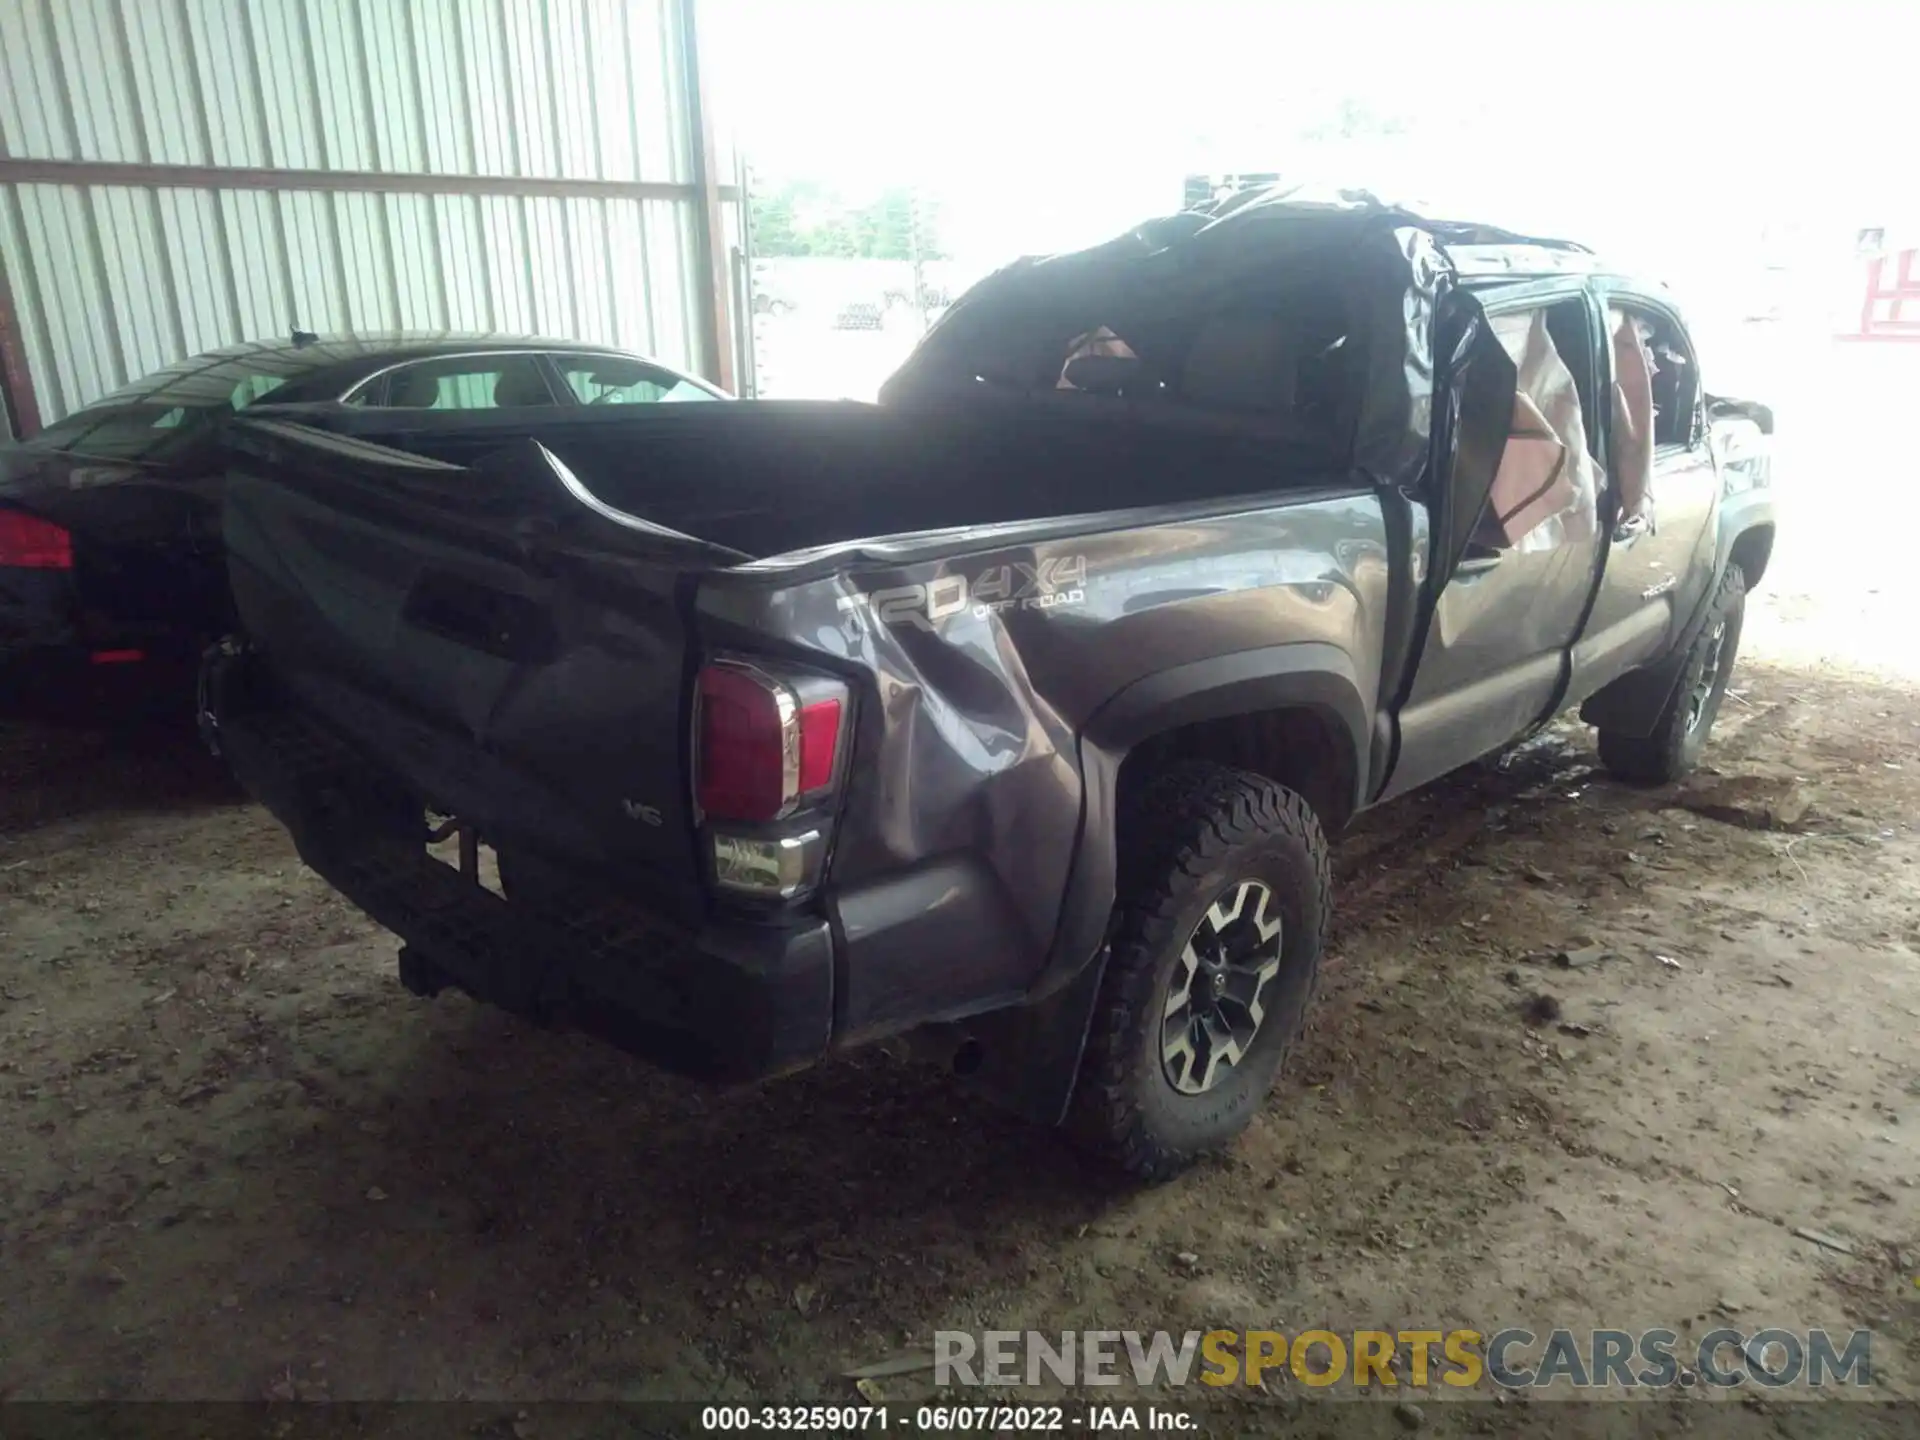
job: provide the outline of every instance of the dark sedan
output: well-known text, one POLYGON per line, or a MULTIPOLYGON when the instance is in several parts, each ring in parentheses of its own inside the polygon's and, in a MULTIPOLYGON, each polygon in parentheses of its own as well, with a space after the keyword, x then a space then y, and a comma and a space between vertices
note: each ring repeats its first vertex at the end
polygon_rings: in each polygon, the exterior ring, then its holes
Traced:
POLYGON ((295 336, 241 345, 182 361, 52 425, 25 443, 0 449, 0 661, 44 651, 95 664, 184 656, 226 629, 229 606, 220 542, 221 434, 224 420, 243 409, 286 409, 305 422, 462 463, 514 437, 534 410, 588 428, 631 404, 726 399, 705 382, 638 355, 564 341, 455 334, 421 335, 295 336))

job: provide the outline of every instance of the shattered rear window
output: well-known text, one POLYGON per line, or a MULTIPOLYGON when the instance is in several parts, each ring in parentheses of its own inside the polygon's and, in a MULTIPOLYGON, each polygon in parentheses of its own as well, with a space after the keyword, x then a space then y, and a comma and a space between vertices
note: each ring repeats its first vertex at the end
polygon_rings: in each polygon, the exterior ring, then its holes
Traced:
POLYGON ((975 382, 985 387, 1049 395, 1064 404, 1083 396, 1135 402, 1128 408, 1139 418, 1204 414, 1235 419, 1320 450, 1344 451, 1351 436, 1365 385, 1363 344, 1337 292, 1298 286, 1245 294, 1190 307, 1120 305, 1083 317, 1061 317, 1040 337, 1029 331, 1009 332, 1006 341, 972 357, 975 382))

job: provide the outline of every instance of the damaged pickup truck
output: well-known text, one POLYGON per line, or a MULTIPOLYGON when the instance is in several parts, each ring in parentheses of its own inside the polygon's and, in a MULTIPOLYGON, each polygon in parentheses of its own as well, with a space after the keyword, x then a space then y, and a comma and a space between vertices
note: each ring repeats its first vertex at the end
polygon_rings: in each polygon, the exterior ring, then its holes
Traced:
POLYGON ((1504 746, 1578 704, 1610 769, 1634 781, 1668 781, 1692 766, 1713 724, 1738 648, 1744 593, 1765 574, 1774 534, 1765 408, 1709 398, 1674 303, 1573 245, 1422 218, 1354 194, 1315 201, 1271 191, 1154 222, 1095 250, 1012 265, 964 296, 887 385, 881 403, 648 407, 649 413, 533 418, 509 446, 467 466, 365 443, 286 413, 236 424, 223 527, 242 634, 208 656, 201 723, 243 781, 290 829, 305 862, 401 938, 400 979, 421 996, 453 987, 541 1022, 577 1025, 666 1064, 715 1078, 763 1077, 901 1036, 1021 1113, 1069 1131, 1139 1175, 1162 1176, 1238 1135, 1261 1105, 1308 1012, 1330 917, 1328 837, 1356 813, 1504 746))

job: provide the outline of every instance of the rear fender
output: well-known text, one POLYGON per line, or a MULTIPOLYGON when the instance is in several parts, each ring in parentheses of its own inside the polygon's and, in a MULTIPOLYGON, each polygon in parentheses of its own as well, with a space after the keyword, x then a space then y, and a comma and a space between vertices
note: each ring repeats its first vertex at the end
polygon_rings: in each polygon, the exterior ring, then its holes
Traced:
POLYGON ((978 1068, 966 1077, 998 1102, 1038 1123, 1057 1124, 1066 1116, 1098 996, 1118 889, 1117 789, 1126 756, 1151 739, 1201 722, 1289 709, 1308 710, 1325 719, 1343 742, 1345 773, 1339 782, 1352 810, 1362 803, 1366 777, 1359 758, 1367 754, 1368 711, 1351 658, 1334 645, 1304 642, 1223 655, 1172 668, 1138 680, 1110 698, 1086 725, 1081 745, 1084 796, 1081 839, 1068 880, 1053 949, 1033 1003, 978 1018, 966 1027, 966 1036, 979 1045, 978 1068))
POLYGON ((1140 679, 1109 699, 1087 723, 1081 747, 1086 789, 1081 841, 1070 876, 1047 976, 1056 983, 1075 972, 1101 942, 1117 891, 1117 787, 1125 756, 1154 737, 1204 721, 1289 709, 1304 709, 1324 717, 1342 741, 1344 774, 1341 785, 1349 813, 1360 805, 1366 779, 1358 758, 1368 753, 1369 713, 1351 657, 1324 642, 1302 642, 1227 654, 1174 667, 1140 679))

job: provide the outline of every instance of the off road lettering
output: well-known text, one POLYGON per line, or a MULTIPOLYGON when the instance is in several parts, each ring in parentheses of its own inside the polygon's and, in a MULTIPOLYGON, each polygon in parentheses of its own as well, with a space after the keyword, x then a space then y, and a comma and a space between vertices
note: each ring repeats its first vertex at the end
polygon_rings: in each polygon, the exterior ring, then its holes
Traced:
POLYGON ((979 618, 1014 609, 1047 610, 1084 603, 1087 570, 1085 556, 1050 557, 1034 565, 1018 562, 990 567, 972 578, 955 573, 930 582, 857 593, 840 599, 837 606, 843 614, 871 610, 884 625, 907 624, 931 632, 952 617, 967 612, 979 618))

